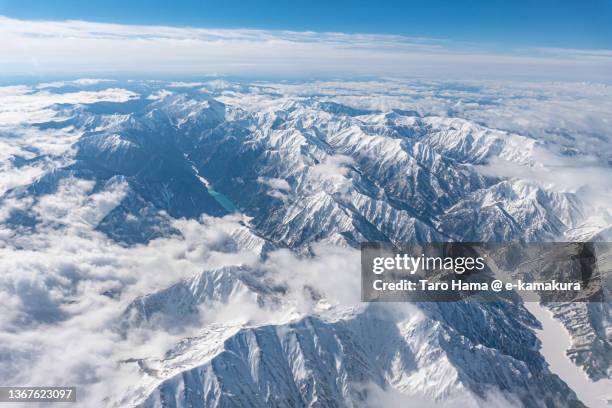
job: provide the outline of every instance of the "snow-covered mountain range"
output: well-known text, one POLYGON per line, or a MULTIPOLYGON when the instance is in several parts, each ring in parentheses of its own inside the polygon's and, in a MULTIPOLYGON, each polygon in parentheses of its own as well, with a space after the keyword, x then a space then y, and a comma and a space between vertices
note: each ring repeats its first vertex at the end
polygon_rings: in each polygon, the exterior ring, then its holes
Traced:
MULTIPOLYGON (((0 295, 0 352, 2 384, 78 385, 84 406, 194 407, 213 406, 472 406, 581 407, 586 396, 571 388, 543 356, 538 321, 521 303, 481 303, 364 304, 359 302, 359 243, 366 241, 404 242, 411 241, 610 241, 612 228, 610 134, 598 131, 609 121, 605 107, 612 107, 612 89, 582 84, 512 85, 512 93, 495 95, 492 84, 465 85, 388 80, 353 82, 253 83, 213 80, 200 83, 85 81, 0 88, 0 295), (573 95, 594 106, 584 114, 553 103, 573 95), (544 112, 538 121, 531 116, 535 108, 544 112)), ((591 382, 612 381, 612 319, 610 303, 548 305, 556 318, 566 328, 570 344, 566 358, 591 382)), ((612 395, 595 396, 599 405, 612 395)))

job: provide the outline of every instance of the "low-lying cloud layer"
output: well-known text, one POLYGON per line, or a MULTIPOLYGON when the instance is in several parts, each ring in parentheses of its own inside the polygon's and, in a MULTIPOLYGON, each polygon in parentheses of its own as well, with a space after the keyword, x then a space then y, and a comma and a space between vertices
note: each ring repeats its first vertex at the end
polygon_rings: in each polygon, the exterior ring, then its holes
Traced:
MULTIPOLYGON (((130 247, 115 242, 95 228, 101 219, 120 203, 127 193, 126 183, 118 177, 97 191, 92 181, 73 177, 65 178, 54 192, 21 199, 5 194, 6 190, 25 187, 44 174, 74 159, 73 144, 83 133, 74 125, 45 129, 34 124, 51 120, 61 123, 65 113, 59 103, 77 107, 100 102, 119 103, 188 89, 194 92, 218 91, 217 99, 248 110, 258 110, 258 103, 284 104, 315 95, 346 104, 351 107, 386 112, 396 108, 415 111, 417 116, 435 115, 457 119, 457 127, 466 119, 508 132, 515 132, 541 141, 545 150, 537 156, 541 167, 494 162, 482 171, 501 176, 532 179, 565 191, 578 191, 587 187, 598 190, 597 201, 606 217, 601 224, 609 226, 609 205, 601 197, 610 198, 609 163, 610 138, 608 113, 612 107, 610 86, 594 84, 541 84, 478 82, 457 84, 434 82, 370 81, 366 82, 321 82, 302 84, 250 84, 248 94, 238 92, 245 85, 215 81, 209 83, 140 84, 142 93, 124 88, 120 81, 82 80, 0 88, 0 256, 0 382, 13 384, 78 385, 93 407, 107 395, 121 395, 140 378, 136 365, 119 363, 128 358, 159 357, 184 336, 197 334, 191 326, 177 332, 143 327, 131 329, 126 337, 115 329, 127 305, 139 296, 160 290, 213 267, 241 264, 270 273, 277 284, 284 286, 290 306, 277 315, 242 297, 218 309, 207 309, 202 318, 208 323, 241 318, 258 324, 310 312, 319 305, 303 288, 319 291, 343 306, 358 303, 359 280, 351 274, 358 270, 359 255, 355 249, 313 245, 314 259, 299 257, 287 249, 272 251, 264 262, 253 251, 229 252, 223 248, 231 230, 244 228, 239 214, 222 218, 180 219, 171 222, 182 236, 168 236, 130 247), (37 218, 36 227, 19 229, 6 222, 15 210, 27 210, 37 218), (565 146, 573 148, 573 152, 553 151, 551 146, 565 146)), ((333 156, 312 167, 308 176, 340 185, 355 163, 347 156, 333 156)), ((293 194, 292 187, 285 179, 263 176, 257 181, 281 198, 293 194)), ((390 393, 389 403, 404 403, 404 398, 390 393)))

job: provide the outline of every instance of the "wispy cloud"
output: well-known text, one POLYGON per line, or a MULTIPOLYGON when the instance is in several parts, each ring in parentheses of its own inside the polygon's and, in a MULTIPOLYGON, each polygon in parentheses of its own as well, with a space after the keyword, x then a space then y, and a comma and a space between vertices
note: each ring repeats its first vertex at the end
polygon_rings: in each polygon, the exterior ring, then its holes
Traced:
POLYGON ((593 50, 533 49, 502 53, 489 51, 473 45, 454 43, 449 41, 388 35, 300 32, 239 29, 211 29, 109 24, 78 21, 29 21, 0 17, 0 34, 3 39, 0 49, 3 74, 28 74, 121 73, 201 75, 215 73, 225 75, 272 76, 364 75, 491 76, 511 76, 590 80, 611 80, 612 55, 609 50, 593 50))

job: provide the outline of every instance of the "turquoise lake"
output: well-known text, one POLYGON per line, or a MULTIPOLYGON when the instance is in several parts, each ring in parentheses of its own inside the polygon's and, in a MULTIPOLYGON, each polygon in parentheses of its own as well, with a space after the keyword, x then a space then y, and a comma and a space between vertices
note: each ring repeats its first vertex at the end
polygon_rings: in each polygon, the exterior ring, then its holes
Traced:
POLYGON ((208 188, 208 191, 215 200, 227 211, 231 213, 239 211, 238 210, 238 209, 234 203, 226 196, 223 194, 212 189, 213 188, 208 188))

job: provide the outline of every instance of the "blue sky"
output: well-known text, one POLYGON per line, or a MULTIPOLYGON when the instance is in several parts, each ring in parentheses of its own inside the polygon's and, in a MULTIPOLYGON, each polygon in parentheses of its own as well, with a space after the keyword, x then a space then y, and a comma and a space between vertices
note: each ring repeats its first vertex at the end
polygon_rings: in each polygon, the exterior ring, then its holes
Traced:
POLYGON ((22 19, 36 19, 59 20, 72 19, 129 24, 145 24, 223 28, 249 28, 289 30, 336 31, 350 33, 379 33, 429 37, 458 41, 482 43, 502 47, 538 46, 572 48, 612 48, 612 0, 586 0, 578 1, 556 0, 405 0, 401 1, 383 0, 374 1, 350 0, 267 0, 204 1, 190 0, 169 1, 165 0, 115 0, 93 1, 71 0, 0 0, 0 15, 22 19))

